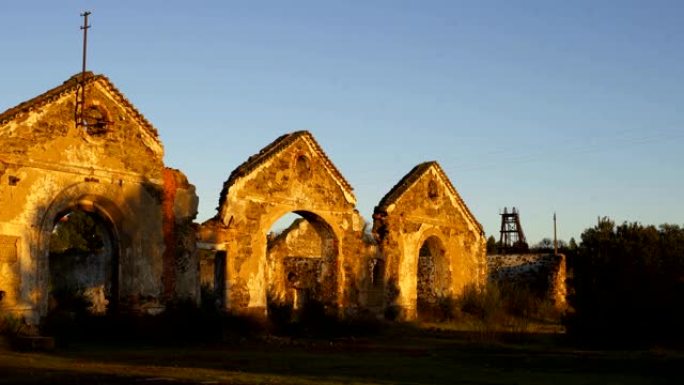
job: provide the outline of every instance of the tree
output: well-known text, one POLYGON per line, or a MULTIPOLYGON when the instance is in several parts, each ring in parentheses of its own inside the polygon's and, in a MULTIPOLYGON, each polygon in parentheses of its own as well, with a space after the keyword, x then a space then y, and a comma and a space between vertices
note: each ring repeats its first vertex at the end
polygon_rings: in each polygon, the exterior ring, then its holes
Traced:
POLYGON ((548 238, 543 238, 540 242, 533 246, 533 250, 538 251, 552 251, 554 247, 554 244, 552 239, 548 238))
POLYGON ((575 294, 568 299, 575 312, 565 321, 570 334, 583 338, 609 338, 613 342, 647 342, 662 341, 672 342, 674 336, 680 336, 680 342, 684 342, 680 328, 684 320, 684 242, 684 230, 675 225, 645 226, 638 223, 624 223, 618 226, 607 218, 602 218, 596 227, 585 230, 582 234, 582 241, 573 262, 574 274, 572 285, 575 294))
POLYGON ((487 254, 496 254, 498 249, 497 241, 493 235, 490 235, 488 239, 487 240, 487 254))
POLYGON ((50 241, 50 252, 55 253, 78 252, 87 252, 96 251, 103 247, 104 243, 100 228, 92 217, 83 211, 73 211, 60 218, 53 230, 50 241))
MULTIPOLYGON (((547 237, 542 239, 541 241, 533 246, 532 250, 536 252, 553 252, 555 247, 552 239, 547 237)), ((558 251, 560 253, 565 252, 568 248, 568 244, 561 239, 556 239, 558 251)))

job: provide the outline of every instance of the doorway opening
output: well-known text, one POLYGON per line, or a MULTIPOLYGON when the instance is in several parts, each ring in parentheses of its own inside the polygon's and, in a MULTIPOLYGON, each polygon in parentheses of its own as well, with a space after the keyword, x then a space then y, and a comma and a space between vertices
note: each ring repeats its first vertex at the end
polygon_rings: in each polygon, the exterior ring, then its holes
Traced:
POLYGON ((119 247, 111 222, 96 212, 75 208, 57 215, 50 237, 48 262, 49 273, 48 296, 49 294, 48 311, 84 312, 99 315, 114 311, 118 306, 119 276, 119 247))
POLYGON ((267 261, 266 277, 267 281, 267 296, 269 313, 288 311, 295 312, 314 307, 326 312, 336 311, 338 290, 337 283, 338 279, 337 272, 338 242, 331 228, 322 218, 310 212, 291 212, 282 217, 272 225, 267 237, 266 257, 267 261))
POLYGON ((438 309, 439 302, 449 295, 450 283, 450 271, 445 249, 441 240, 435 236, 431 236, 425 240, 420 249, 418 258, 417 275, 417 305, 418 317, 423 318, 431 318, 438 309))

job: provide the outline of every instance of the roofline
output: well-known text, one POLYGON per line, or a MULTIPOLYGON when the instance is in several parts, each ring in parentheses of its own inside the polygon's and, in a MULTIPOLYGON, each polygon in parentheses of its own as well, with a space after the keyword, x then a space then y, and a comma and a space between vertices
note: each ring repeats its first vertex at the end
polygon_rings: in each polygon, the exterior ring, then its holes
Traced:
MULTIPOLYGON (((37 96, 8 109, 0 114, 0 126, 4 125, 12 121, 19 115, 44 106, 74 91, 80 86, 82 73, 78 73, 65 81, 60 85, 49 90, 37 96)), ((125 96, 121 91, 117 89, 111 81, 106 76, 88 71, 85 74, 85 84, 88 85, 99 81, 103 81, 106 88, 114 95, 118 102, 124 106, 152 136, 160 144, 158 133, 154 126, 145 118, 125 96)))
POLYGON ((394 204, 433 166, 443 179, 447 187, 463 208, 468 219, 477 226, 481 233, 484 234, 484 230, 482 226, 472 213, 446 174, 437 161, 427 161, 417 165, 410 171, 400 179, 380 201, 374 210, 374 214, 387 214, 387 209, 390 205, 394 204))
POLYGON ((257 153, 251 156, 232 171, 228 179, 224 184, 219 198, 218 215, 220 215, 221 209, 226 202, 229 190, 238 180, 248 175, 257 168, 276 155, 300 138, 306 140, 310 143, 325 165, 333 174, 334 178, 348 191, 345 191, 353 197, 353 188, 325 153, 319 144, 310 132, 305 130, 301 130, 282 135, 264 147, 257 153))

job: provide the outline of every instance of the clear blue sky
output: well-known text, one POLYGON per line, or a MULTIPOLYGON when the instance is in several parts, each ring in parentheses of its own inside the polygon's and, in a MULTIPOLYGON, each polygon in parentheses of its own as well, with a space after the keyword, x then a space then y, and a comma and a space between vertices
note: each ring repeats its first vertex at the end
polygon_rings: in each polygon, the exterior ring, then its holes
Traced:
POLYGON ((576 238, 600 216, 652 224, 684 224, 684 1, 673 1, 215 1, 26 1, 4 1, 0 10, 0 110, 4 110, 57 85, 80 70, 82 10, 92 10, 88 69, 108 76, 159 130, 169 166, 182 169, 196 186, 201 200, 199 221, 213 216, 223 181, 238 164, 283 133, 309 129, 355 189, 359 210, 368 221, 379 199, 418 162, 437 159, 488 234, 498 235, 500 208, 517 205, 530 244, 552 235, 552 214, 558 212, 560 239, 576 238))

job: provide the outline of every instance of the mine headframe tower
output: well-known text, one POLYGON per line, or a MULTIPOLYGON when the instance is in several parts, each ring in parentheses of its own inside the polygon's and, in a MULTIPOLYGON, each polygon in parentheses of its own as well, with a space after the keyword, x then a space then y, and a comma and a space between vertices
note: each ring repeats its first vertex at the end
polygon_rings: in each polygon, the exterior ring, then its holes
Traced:
POLYGON ((503 254, 520 253, 527 252, 529 248, 522 229, 519 212, 514 206, 509 213, 506 206, 501 214, 501 225, 499 245, 499 253, 503 254))

